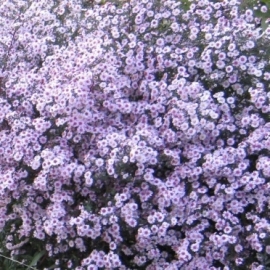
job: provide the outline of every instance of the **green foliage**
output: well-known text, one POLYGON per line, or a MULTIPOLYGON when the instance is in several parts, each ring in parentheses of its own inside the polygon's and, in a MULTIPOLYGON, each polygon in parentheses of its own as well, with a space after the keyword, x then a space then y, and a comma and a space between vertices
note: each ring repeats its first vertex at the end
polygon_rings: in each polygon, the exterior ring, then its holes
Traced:
MULTIPOLYGON (((1 263, 1 267, 3 267, 4 268, 0 268, 2 270, 15 270, 13 269, 20 270, 25 270, 27 266, 28 267, 27 270, 31 270, 32 269, 37 270, 37 269, 30 266, 17 260, 13 258, 8 258, 10 257, 5 256, 0 253, 1 260, 0 258, 1 263)), ((25 255, 25 259, 30 257, 32 256, 25 255)))
POLYGON ((190 6, 192 2, 193 1, 185 0, 181 0, 180 3, 181 1, 181 7, 184 9, 182 10, 188 11, 190 6))
POLYGON ((270 17, 270 0, 259 1, 251 0, 242 0, 241 5, 242 10, 249 9, 255 10, 254 11, 255 16, 261 19, 261 27, 263 31, 267 29, 266 28, 270 25, 267 22, 267 21, 270 17), (266 6, 268 10, 267 11, 266 13, 263 13, 260 8, 264 6, 266 6))
POLYGON ((38 261, 45 255, 46 251, 44 250, 36 252, 32 259, 32 260, 28 268, 26 269, 29 270, 31 266, 36 266, 38 261))

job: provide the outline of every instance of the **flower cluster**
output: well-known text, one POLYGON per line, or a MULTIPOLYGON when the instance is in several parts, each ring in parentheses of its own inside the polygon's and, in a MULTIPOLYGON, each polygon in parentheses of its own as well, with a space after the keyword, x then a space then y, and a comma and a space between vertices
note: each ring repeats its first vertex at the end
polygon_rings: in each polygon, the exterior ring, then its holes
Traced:
POLYGON ((50 262, 74 269, 222 269, 231 269, 243 265, 259 270, 269 253, 269 186, 270 167, 269 80, 269 27, 262 32, 251 9, 242 10, 239 1, 224 1, 194 0, 186 11, 177 0, 156 1, 140 0, 101 3, 81 0, 55 2, 44 0, 31 3, 14 0, 0 3, 0 22, 2 26, 0 52, 2 66, 0 100, 1 105, 0 120, 0 167, 2 177, 0 191, 0 228, 8 231, 6 250, 27 248, 27 241, 36 242, 38 250, 45 250, 50 260, 41 267, 50 267, 50 262))

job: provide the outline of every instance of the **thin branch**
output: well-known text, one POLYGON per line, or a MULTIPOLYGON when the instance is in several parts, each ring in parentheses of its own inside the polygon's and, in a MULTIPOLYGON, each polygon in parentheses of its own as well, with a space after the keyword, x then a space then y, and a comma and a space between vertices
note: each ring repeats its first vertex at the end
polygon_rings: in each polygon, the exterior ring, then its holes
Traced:
POLYGON ((21 265, 27 266, 29 269, 37 270, 37 268, 34 268, 30 266, 18 261, 14 259, 12 259, 1 254, 0 255, 0 256, 12 261, 13 261, 21 265))

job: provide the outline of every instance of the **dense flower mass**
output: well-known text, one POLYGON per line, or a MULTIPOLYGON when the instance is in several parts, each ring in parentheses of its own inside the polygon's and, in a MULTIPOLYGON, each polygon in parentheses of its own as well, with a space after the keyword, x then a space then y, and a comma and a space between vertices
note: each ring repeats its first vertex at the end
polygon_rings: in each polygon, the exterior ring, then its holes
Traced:
MULTIPOLYGON (((39 251, 47 250, 37 266, 48 268, 54 265, 55 269, 191 269, 263 269, 270 253, 269 192, 270 163, 269 82, 270 78, 269 49, 270 28, 260 28, 252 9, 242 9, 238 1, 223 1, 193 0, 186 10, 178 0, 155 1, 151 0, 111 1, 107 2, 78 0, 68 1, 9 1, 1 1, 0 10, 1 40, 0 44, 1 74, 0 89, 0 163, 1 175, 0 198, 0 229, 4 231, 3 250, 19 259, 30 253, 29 242, 39 251)), ((267 6, 262 6, 261 13, 267 13, 267 6)))

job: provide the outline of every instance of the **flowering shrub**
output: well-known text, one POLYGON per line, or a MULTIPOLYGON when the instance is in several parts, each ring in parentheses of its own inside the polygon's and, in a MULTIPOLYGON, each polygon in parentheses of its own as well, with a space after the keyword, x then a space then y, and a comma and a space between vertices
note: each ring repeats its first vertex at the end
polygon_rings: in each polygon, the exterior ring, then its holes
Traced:
POLYGON ((63 1, 36 1, 32 3, 14 0, 3 2, 0 6, 2 31, 0 56, 2 65, 1 84, 1 127, 0 164, 2 174, 0 192, 0 226, 4 233, 3 252, 26 262, 32 262, 27 256, 33 247, 38 251, 47 251, 39 257, 38 267, 65 269, 217 269, 263 269, 270 253, 269 220, 270 133, 269 114, 269 46, 270 28, 261 29, 251 9, 241 11, 238 1, 192 1, 188 9, 181 8, 181 2, 172 0, 164 1, 137 0, 119 3, 113 1, 100 4, 85 0, 63 1))

